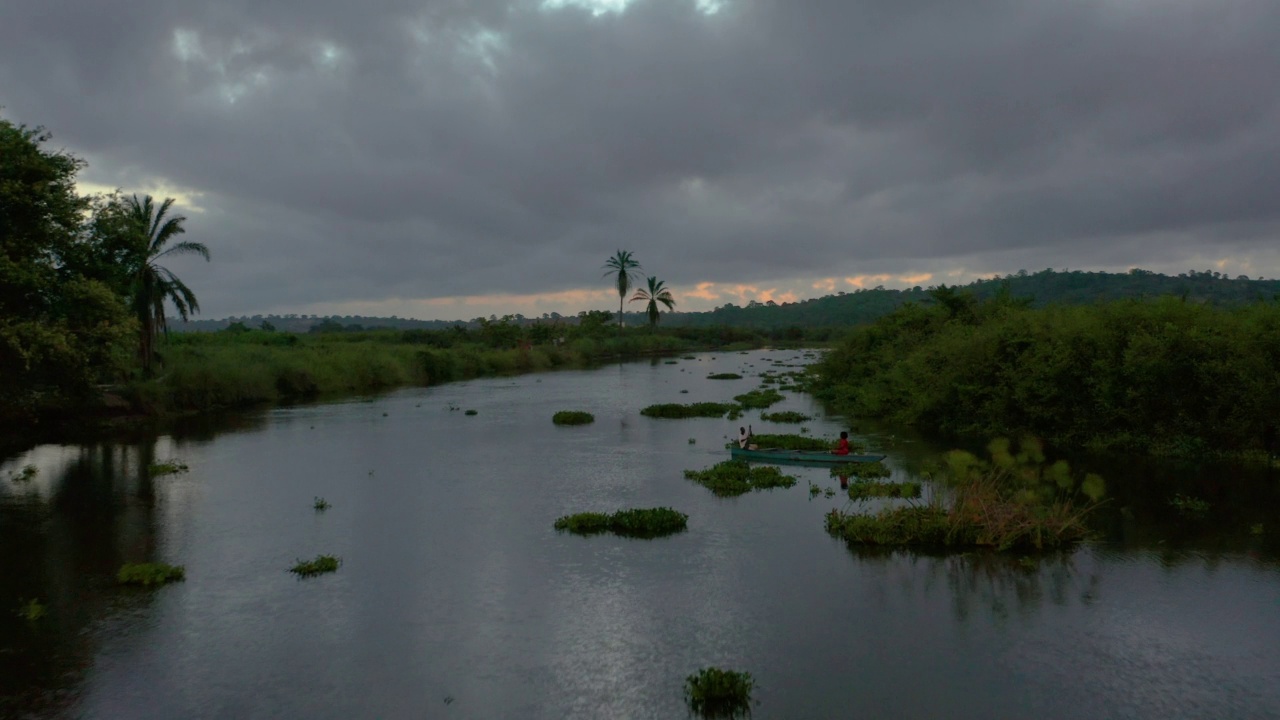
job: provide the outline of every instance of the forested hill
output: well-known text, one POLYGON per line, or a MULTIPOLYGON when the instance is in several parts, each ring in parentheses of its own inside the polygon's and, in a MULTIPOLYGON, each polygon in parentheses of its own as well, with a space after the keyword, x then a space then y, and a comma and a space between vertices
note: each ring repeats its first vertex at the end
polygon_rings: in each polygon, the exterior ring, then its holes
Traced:
MULTIPOLYGON (((1138 269, 1123 273, 1045 270, 1034 273, 1020 272, 1003 277, 981 280, 959 287, 983 299, 1004 291, 1016 298, 1029 298, 1031 306, 1089 304, 1097 301, 1177 295, 1191 302, 1228 306, 1280 299, 1280 280, 1250 279, 1244 276, 1233 278, 1211 271, 1193 271, 1172 277, 1138 269)), ((849 326, 871 322, 907 302, 931 303, 930 288, 916 287, 902 290, 878 288, 861 290, 792 303, 751 303, 746 306, 724 305, 711 311, 663 313, 662 326, 724 326, 765 329, 849 326)), ((475 320, 423 320, 353 316, 259 315, 214 320, 170 321, 172 329, 179 331, 216 331, 238 322, 249 328, 259 328, 265 323, 277 330, 291 332, 354 330, 377 328, 416 329, 445 329, 457 323, 474 324, 475 320)), ((578 318, 551 313, 540 318, 513 316, 517 322, 576 322, 578 318)), ((642 313, 626 313, 627 325, 642 325, 648 322, 642 313)))

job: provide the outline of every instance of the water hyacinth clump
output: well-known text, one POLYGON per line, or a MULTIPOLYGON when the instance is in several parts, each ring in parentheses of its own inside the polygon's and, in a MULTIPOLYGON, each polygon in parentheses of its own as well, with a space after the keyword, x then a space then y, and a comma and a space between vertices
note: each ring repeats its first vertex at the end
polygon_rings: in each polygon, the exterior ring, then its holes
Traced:
POLYGON ((33 598, 22 602, 17 611, 18 616, 30 622, 38 621, 46 615, 48 609, 37 599, 33 598))
POLYGON ((851 500, 860 500, 872 498, 903 498, 912 499, 921 497, 922 485, 918 482, 907 482, 897 483, 862 480, 851 484, 848 489, 848 495, 851 500))
POLYGON ((582 411, 559 411, 554 414, 552 419, 554 424, 559 425, 582 425, 594 422, 594 416, 590 413, 582 411))
POLYGON ((15 482, 26 482, 32 480, 39 472, 38 467, 32 464, 28 464, 19 470, 10 472, 9 479, 15 482))
POLYGON ((657 418, 678 419, 697 417, 720 417, 737 409, 736 405, 727 403, 701 402, 688 404, 670 403, 650 405, 642 409, 640 413, 645 416, 657 418))
POLYGON ((331 507, 331 503, 330 503, 322 497, 316 496, 313 502, 313 509, 320 512, 325 511, 331 507))
POLYGON ((750 714, 751 694, 754 687, 754 680, 749 673, 722 669, 715 667, 703 668, 686 678, 684 690, 686 701, 691 712, 703 718, 732 718, 745 717, 750 714))
POLYGON ((165 475, 182 473, 188 471, 189 467, 185 464, 176 460, 169 460, 152 464, 148 467, 148 474, 152 477, 157 477, 165 475))
MULTIPOLYGON (((810 437, 794 434, 758 434, 753 436, 753 442, 760 448, 776 448, 788 450, 829 450, 835 447, 836 441, 810 437)), ((860 448, 852 452, 862 452, 860 448)))
POLYGON ((478 411, 474 409, 469 409, 464 412, 464 415, 469 416, 474 416, 478 414, 478 411))
POLYGON ((558 518, 554 523, 554 529, 584 535, 611 532, 620 536, 647 539, 669 535, 684 531, 687 527, 687 515, 666 507, 620 510, 612 514, 593 512, 579 513, 558 518))
POLYGON ((880 461, 864 463, 843 463, 830 467, 830 476, 846 478, 853 477, 863 479, 886 478, 892 475, 891 470, 880 461))
POLYGON ((734 397, 734 400, 741 404, 742 408, 753 409, 763 409, 786 399, 782 394, 772 389, 761 390, 757 389, 734 397))
POLYGON ((796 411, 782 411, 773 413, 762 413, 761 419, 765 421, 780 423, 801 423, 812 419, 812 417, 796 411))
POLYGON ((117 574, 117 581, 122 584, 147 586, 158 585, 185 579, 185 568, 181 566, 174 566, 163 563, 137 563, 123 565, 117 574))
POLYGON ((742 379, 742 375, 735 373, 716 373, 716 374, 707 375, 708 379, 719 380, 723 380, 742 379))
POLYGON ((299 560, 289 571, 303 578, 307 578, 326 573, 336 572, 341 563, 341 559, 330 555, 318 555, 315 559, 308 561, 299 560))
POLYGON ((795 477, 783 474, 777 466, 751 466, 747 462, 738 460, 728 460, 702 471, 684 470, 684 476, 708 488, 716 495, 722 497, 736 496, 752 491, 776 488, 790 488, 798 482, 795 477))

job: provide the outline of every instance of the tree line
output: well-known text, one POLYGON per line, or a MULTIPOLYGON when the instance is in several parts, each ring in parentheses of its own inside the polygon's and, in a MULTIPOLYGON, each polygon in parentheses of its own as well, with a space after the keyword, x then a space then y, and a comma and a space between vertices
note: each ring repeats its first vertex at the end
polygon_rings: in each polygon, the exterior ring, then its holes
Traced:
POLYGON ((172 198, 158 204, 149 196, 114 194, 83 196, 76 191, 76 175, 86 164, 68 153, 47 148, 51 136, 41 128, 32 128, 0 118, 0 423, 18 429, 79 408, 97 392, 95 385, 155 371, 156 337, 166 329, 166 302, 184 319, 200 309, 193 290, 161 264, 166 258, 189 253, 209 260, 209 249, 199 242, 176 240, 184 231, 185 218, 171 213, 172 198))

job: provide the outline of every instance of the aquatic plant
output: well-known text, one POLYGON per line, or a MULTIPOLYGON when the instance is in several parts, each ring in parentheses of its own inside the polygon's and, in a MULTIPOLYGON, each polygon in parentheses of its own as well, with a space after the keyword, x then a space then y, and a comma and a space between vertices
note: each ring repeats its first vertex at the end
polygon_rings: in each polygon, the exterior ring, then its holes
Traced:
POLYGON ((880 461, 862 463, 844 463, 832 466, 829 471, 830 476, 847 478, 854 477, 863 479, 876 478, 886 478, 891 476, 891 470, 880 461))
POLYGON ((190 468, 185 464, 176 460, 169 460, 151 464, 148 468, 148 474, 152 477, 157 477, 165 475, 187 472, 190 468))
POLYGON ((830 498, 835 496, 836 492, 833 488, 826 488, 824 492, 824 497, 830 498))
POLYGON ((19 470, 10 472, 9 480, 16 482, 24 482, 32 480, 39 472, 38 467, 32 464, 28 464, 19 470))
POLYGON ((865 480, 851 483, 848 489, 848 495, 851 500, 861 500, 871 498, 920 498, 922 488, 921 483, 913 482, 892 483, 865 480))
POLYGON ((1183 517, 1189 519, 1202 519, 1207 515, 1211 508, 1210 504, 1206 501, 1197 497, 1177 493, 1168 499, 1168 504, 1172 507, 1183 517))
POLYGON ((650 539, 680 532, 687 528, 687 515, 666 507, 620 510, 612 514, 593 512, 579 513, 558 518, 553 525, 555 529, 583 535, 608 532, 627 537, 650 539))
POLYGON ((761 409, 769 407, 785 399, 783 395, 775 390, 769 389, 761 390, 757 389, 734 397, 734 400, 741 404, 742 407, 748 409, 761 409))
POLYGON ((691 445, 696 443, 696 439, 694 438, 689 438, 687 443, 691 445))
POLYGON ((761 448, 777 448, 789 450, 828 450, 835 447, 836 441, 791 434, 759 434, 753 436, 754 443, 761 448))
POLYGON ((822 488, 811 481, 809 483, 809 493, 811 497, 819 494, 822 492, 822 488))
POLYGON ((341 563, 341 559, 330 555, 318 555, 313 560, 307 561, 300 560, 289 570, 301 578, 313 577, 320 574, 336 572, 341 563))
POLYGON ((751 693, 754 687, 754 680, 749 673, 722 669, 715 667, 708 667, 686 677, 684 691, 686 702, 691 712, 703 718, 731 718, 744 717, 750 715, 751 693))
POLYGON ((474 409, 469 409, 464 412, 464 415, 469 416, 474 416, 478 414, 478 411, 474 409))
POLYGON ((678 364, 678 360, 667 360, 663 363, 669 365, 673 365, 678 364))
POLYGON ((742 379, 742 375, 735 373, 716 373, 716 374, 707 375, 708 379, 721 380, 742 379))
POLYGON ((330 503, 322 497, 316 496, 313 503, 313 509, 317 511, 325 511, 331 507, 330 503))
POLYGON ((121 584, 139 585, 144 586, 159 585, 175 581, 185 580, 185 566, 175 566, 162 563, 136 563, 123 565, 117 573, 117 581, 121 584))
POLYGON ((1260 522, 1250 525, 1250 534, 1256 537, 1261 537, 1264 533, 1264 524, 1260 522))
POLYGON ((22 602, 17 611, 17 615, 30 622, 34 622, 44 617, 48 609, 35 598, 22 602))
POLYGON ((590 413, 582 411, 558 411, 553 416, 552 420, 554 424, 561 425, 579 425, 588 424, 594 421, 594 416, 590 413))
POLYGON ((701 471, 685 470, 683 476, 708 488, 716 495, 722 497, 737 496, 748 492, 778 487, 787 488, 794 486, 798 482, 795 477, 783 474, 777 466, 751 466, 747 462, 738 460, 727 460, 701 471))
POLYGON ((767 421, 781 423, 801 423, 812 419, 812 417, 796 411, 781 411, 772 413, 762 413, 761 419, 767 421))
POLYGON ((645 416, 659 418, 678 419, 696 417, 720 417, 736 409, 737 405, 725 403, 701 402, 688 404, 670 403, 650 405, 642 409, 640 413, 645 416))

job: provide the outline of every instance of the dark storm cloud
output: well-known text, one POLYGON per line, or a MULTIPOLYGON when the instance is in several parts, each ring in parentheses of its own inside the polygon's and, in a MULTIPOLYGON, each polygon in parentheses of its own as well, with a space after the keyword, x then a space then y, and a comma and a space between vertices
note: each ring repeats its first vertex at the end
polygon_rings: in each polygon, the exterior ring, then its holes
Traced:
POLYGON ((1280 4, 1272 0, 873 2, 731 0, 709 15, 690 0, 636 0, 622 14, 509 2, 259 2, 0 0, 0 100, 10 118, 49 126, 59 141, 92 161, 86 179, 127 189, 156 182, 201 194, 187 226, 215 250, 215 264, 190 270, 210 280, 201 297, 212 314, 381 298, 555 291, 593 284, 598 264, 617 247, 631 248, 671 285, 851 274, 859 267, 906 273, 917 263, 1008 254, 1083 267, 1104 256, 1113 265, 1266 250, 1280 227, 1280 4))

